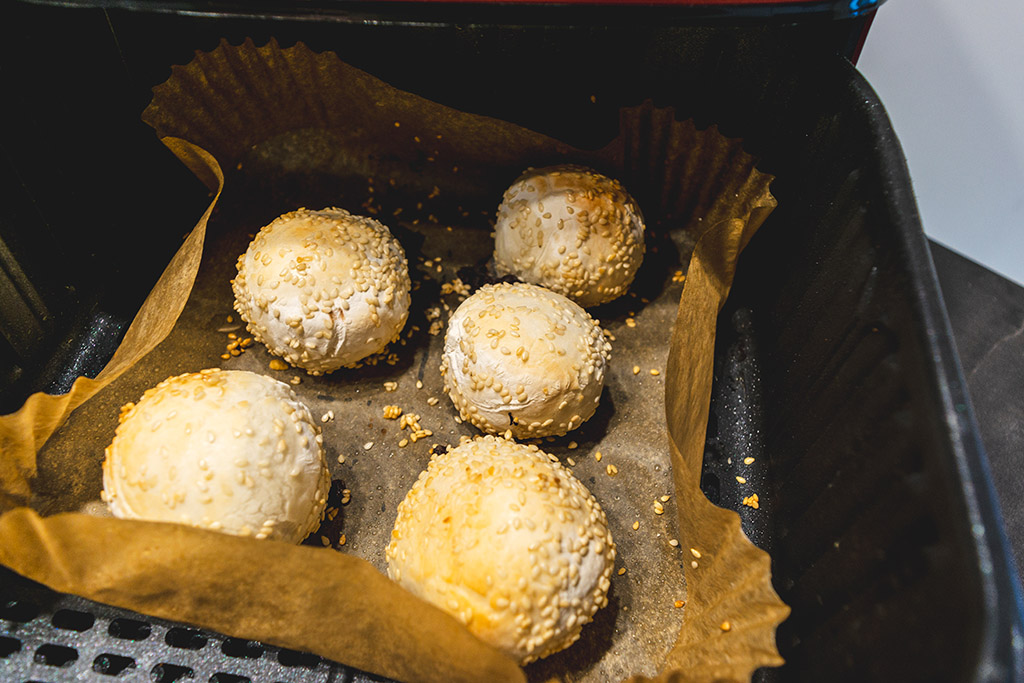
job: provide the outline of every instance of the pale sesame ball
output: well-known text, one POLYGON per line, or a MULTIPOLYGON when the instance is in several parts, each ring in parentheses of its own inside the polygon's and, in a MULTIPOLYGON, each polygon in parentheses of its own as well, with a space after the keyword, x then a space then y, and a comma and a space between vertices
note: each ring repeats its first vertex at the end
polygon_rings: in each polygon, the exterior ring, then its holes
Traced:
POLYGON ((405 252, 386 226, 371 218, 353 215, 340 208, 328 208, 318 211, 301 209, 283 215, 261 229, 237 263, 238 276, 232 281, 236 310, 247 323, 247 330, 271 352, 314 375, 328 373, 379 352, 398 337, 408 317, 410 282, 405 252))
POLYGON ((250 372, 211 369, 170 378, 145 392, 138 403, 124 405, 113 440, 104 453, 102 498, 116 517, 178 523, 243 536, 299 542, 320 525, 331 481, 323 453, 320 431, 309 412, 287 384, 250 372))
POLYGON ((498 273, 514 275, 523 281, 543 286, 566 296, 586 308, 618 298, 626 292, 642 262, 645 248, 643 218, 637 204, 619 182, 586 168, 574 166, 556 166, 542 169, 529 169, 507 189, 497 213, 494 259, 498 273))
POLYGON ((616 551, 603 510, 583 484, 555 460, 535 447, 487 435, 435 456, 400 505, 386 556, 389 576, 411 592, 456 617, 477 636, 523 664, 565 649, 579 638, 581 629, 606 602, 616 551))
POLYGON ((509 429, 518 439, 565 434, 593 416, 601 397, 611 346, 600 327, 581 307, 561 295, 535 285, 502 283, 484 286, 464 301, 450 318, 445 338, 441 368, 445 389, 462 418, 485 432, 502 434, 509 429))

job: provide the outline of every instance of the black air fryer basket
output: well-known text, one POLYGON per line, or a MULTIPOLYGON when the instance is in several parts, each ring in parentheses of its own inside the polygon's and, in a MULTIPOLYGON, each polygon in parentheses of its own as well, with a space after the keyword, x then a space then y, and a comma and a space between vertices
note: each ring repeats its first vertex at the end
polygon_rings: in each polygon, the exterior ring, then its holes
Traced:
MULTIPOLYGON (((152 88, 198 51, 250 37, 257 45, 275 37, 283 47, 300 40, 401 88, 454 108, 508 120, 582 148, 599 148, 617 133, 619 108, 648 100, 742 140, 763 171, 777 176, 771 188, 780 204, 743 254, 729 301, 719 318, 716 376, 702 486, 712 501, 740 512, 749 537, 771 553, 774 586, 793 612, 777 632, 785 666, 757 673, 762 680, 850 681, 1024 681, 1019 595, 1004 533, 899 144, 877 97, 850 63, 875 13, 876 2, 614 5, 324 2, 317 3, 127 2, 10 3, 0 73, 10 115, 2 143, 8 196, 0 229, 5 248, 2 408, 12 412, 33 390, 66 391, 74 377, 101 369, 144 296, 206 202, 205 191, 138 120, 152 88), (547 73, 555 63, 560 82, 543 105, 505 95, 500 76, 513 65, 525 73, 547 73), (752 454, 763 469, 756 474, 771 515, 756 515, 742 504, 731 465, 752 454), (152 224, 144 241, 126 221, 81 228, 75 216, 106 216, 116 204, 119 216, 148 215, 152 224), (110 274, 105 278, 84 278, 85 268, 110 274)), ((224 637, 54 593, 5 570, 0 575, 0 679, 50 681, 118 677, 147 680, 282 681, 371 680, 316 656, 224 637)))

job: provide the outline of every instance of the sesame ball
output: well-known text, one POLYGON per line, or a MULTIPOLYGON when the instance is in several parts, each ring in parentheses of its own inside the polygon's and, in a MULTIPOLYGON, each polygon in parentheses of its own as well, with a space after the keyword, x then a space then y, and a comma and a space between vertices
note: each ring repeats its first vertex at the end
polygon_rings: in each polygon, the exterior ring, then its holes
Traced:
POLYGON ((433 457, 398 509, 397 519, 386 553, 388 576, 414 594, 458 618, 475 635, 524 664, 562 650, 578 640, 582 628, 606 602, 616 553, 604 512, 589 491, 571 473, 538 448, 487 435, 433 457))
POLYGON ((638 205, 618 181, 580 166, 556 166, 542 169, 529 169, 507 189, 497 213, 494 259, 498 272, 503 275, 511 274, 523 281, 543 286, 566 296, 586 308, 614 300, 626 292, 642 262, 644 253, 644 221, 638 205))
POLYGON ((353 215, 340 208, 328 208, 318 211, 300 209, 281 216, 260 230, 237 263, 238 276, 232 281, 236 310, 247 323, 247 330, 271 352, 313 375, 328 373, 379 352, 398 337, 408 317, 411 284, 403 248, 384 225, 372 218, 353 215))
POLYGON ((448 321, 441 366, 445 389, 463 419, 485 432, 501 434, 509 429, 517 439, 565 434, 593 416, 600 399, 611 347, 600 327, 582 308, 565 297, 536 285, 503 283, 483 286, 459 306, 448 321))
POLYGON ((287 384, 251 372, 210 369, 167 379, 144 393, 139 402, 124 405, 113 440, 104 453, 102 498, 116 517, 178 523, 239 535, 297 543, 320 525, 330 485, 320 432, 311 415, 287 384))

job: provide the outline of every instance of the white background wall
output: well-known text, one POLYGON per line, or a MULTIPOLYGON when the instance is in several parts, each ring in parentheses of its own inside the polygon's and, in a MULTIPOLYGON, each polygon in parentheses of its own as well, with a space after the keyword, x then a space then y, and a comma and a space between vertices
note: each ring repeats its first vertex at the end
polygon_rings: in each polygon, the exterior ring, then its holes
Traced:
POLYGON ((906 155, 926 234, 933 239, 1024 285, 1024 0, 887 0, 878 10, 857 66, 881 96, 906 155))

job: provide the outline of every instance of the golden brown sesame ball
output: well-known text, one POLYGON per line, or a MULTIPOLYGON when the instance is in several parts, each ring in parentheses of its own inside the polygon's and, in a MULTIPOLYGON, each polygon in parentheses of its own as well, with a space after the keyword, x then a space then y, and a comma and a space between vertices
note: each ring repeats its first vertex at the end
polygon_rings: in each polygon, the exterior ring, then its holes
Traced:
POLYGON ((372 218, 353 215, 343 209, 329 208, 318 211, 302 209, 281 216, 259 231, 245 253, 237 261, 238 276, 232 281, 236 310, 247 323, 247 330, 271 352, 314 375, 325 374, 379 352, 398 337, 406 321, 410 302, 410 282, 404 250, 385 226, 372 218))
POLYGON ((541 285, 568 297, 585 308, 613 300, 626 292, 642 262, 644 253, 644 221, 638 206, 618 181, 580 166, 556 166, 542 169, 529 169, 507 189, 497 213, 494 257, 498 273, 514 275, 525 282, 541 285))
POLYGON ((331 483, 324 457, 320 432, 311 415, 288 385, 253 372, 209 370, 172 377, 145 392, 137 404, 128 403, 122 410, 116 432, 103 464, 103 499, 116 517, 180 523, 237 535, 299 542, 320 525, 331 483))
POLYGON ((487 435, 435 456, 399 506, 396 523, 386 553, 388 575, 412 593, 455 616, 477 636, 524 664, 567 648, 579 638, 581 628, 592 619, 597 610, 605 605, 616 552, 602 508, 581 482, 543 451, 508 440, 487 435))
POLYGON ((536 285, 502 283, 483 287, 464 301, 451 316, 446 334, 441 369, 447 393, 463 418, 485 432, 501 434, 510 429, 517 438, 563 435, 593 416, 600 398, 611 347, 600 327, 582 308, 565 297, 536 285))

